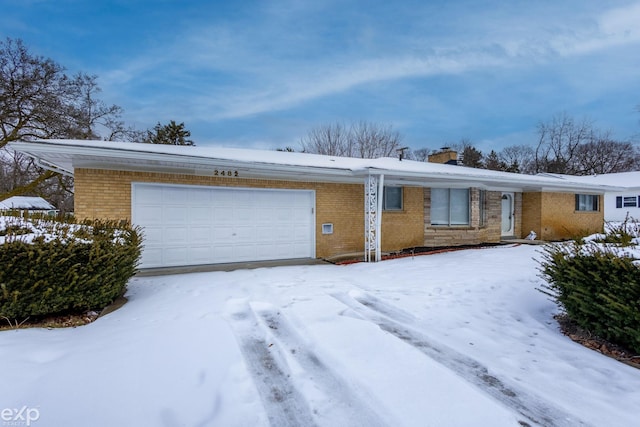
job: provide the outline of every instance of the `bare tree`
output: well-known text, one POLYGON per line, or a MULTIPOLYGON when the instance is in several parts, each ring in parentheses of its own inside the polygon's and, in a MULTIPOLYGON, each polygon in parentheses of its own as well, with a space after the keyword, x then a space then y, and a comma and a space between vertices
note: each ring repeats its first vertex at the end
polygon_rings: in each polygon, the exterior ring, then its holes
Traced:
POLYGON ((361 121, 348 127, 340 123, 320 126, 313 129, 300 141, 303 152, 338 156, 368 158, 387 157, 393 155, 400 145, 401 137, 399 133, 393 129, 391 125, 383 125, 361 121))
POLYGON ((55 194, 68 199, 70 180, 59 177, 56 173, 39 168, 32 160, 8 151, 5 146, 11 141, 53 138, 98 138, 97 125, 108 127, 110 123, 117 123, 121 110, 116 106, 108 107, 96 99, 95 95, 99 92, 94 76, 78 75, 72 78, 66 75, 63 67, 52 60, 31 54, 21 41, 8 38, 0 43, 0 163, 2 164, 3 176, 12 175, 11 184, 3 186, 0 198, 21 194, 48 195, 49 198, 56 198, 55 194))
POLYGON ((539 122, 538 129, 539 140, 535 150, 534 160, 536 173, 543 172, 573 174, 577 172, 574 168, 574 161, 578 150, 581 145, 591 141, 593 138, 594 130, 592 121, 585 119, 577 122, 565 113, 554 116, 548 123, 539 122))
POLYGON ((603 174, 630 171, 636 170, 640 165, 640 153, 637 148, 629 142, 619 142, 611 139, 608 133, 599 136, 588 142, 579 146, 576 152, 573 170, 575 174, 582 175, 603 174))
POLYGON ((392 156, 400 146, 401 138, 399 132, 394 130, 391 125, 377 124, 361 121, 356 124, 352 125, 350 133, 353 144, 353 148, 355 157, 367 158, 388 157, 392 156))
POLYGON ((407 157, 408 159, 422 162, 426 162, 428 159, 428 157, 432 150, 431 150, 427 148, 419 148, 421 149, 411 150, 407 153, 407 157))
POLYGON ((346 127, 340 123, 319 126, 311 129, 307 135, 301 139, 300 143, 303 152, 336 156, 350 156, 352 151, 350 136, 346 127))
POLYGON ((123 123, 120 119, 123 109, 116 105, 109 106, 96 96, 102 91, 97 82, 97 76, 78 73, 71 82, 71 86, 72 90, 68 114, 71 120, 69 124, 68 138, 76 139, 95 140, 100 139, 99 128, 105 129, 109 131, 109 137, 112 138, 117 131, 123 127, 123 123))
POLYGON ((502 149, 499 154, 499 158, 507 165, 507 171, 519 173, 530 174, 535 173, 535 167, 534 163, 535 151, 531 146, 523 145, 515 145, 513 146, 509 146, 502 149))
POLYGON ((578 175, 598 174, 627 171, 637 169, 640 164, 640 156, 636 147, 629 142, 621 142, 613 139, 610 131, 603 131, 594 127, 593 122, 585 119, 579 122, 564 114, 555 117, 547 123, 542 123, 538 125, 539 141, 535 151, 534 161, 535 165, 534 172, 547 172, 578 175))

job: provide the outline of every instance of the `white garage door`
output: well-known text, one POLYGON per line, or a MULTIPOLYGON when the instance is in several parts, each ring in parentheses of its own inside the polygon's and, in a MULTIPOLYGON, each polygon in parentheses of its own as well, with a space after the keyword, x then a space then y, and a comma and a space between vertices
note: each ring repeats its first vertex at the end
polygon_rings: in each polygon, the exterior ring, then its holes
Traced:
POLYGON ((315 195, 313 191, 303 190, 250 189, 242 188, 169 185, 134 183, 132 187, 132 223, 143 227, 145 237, 141 263, 141 268, 298 258, 315 257, 314 216, 315 195))

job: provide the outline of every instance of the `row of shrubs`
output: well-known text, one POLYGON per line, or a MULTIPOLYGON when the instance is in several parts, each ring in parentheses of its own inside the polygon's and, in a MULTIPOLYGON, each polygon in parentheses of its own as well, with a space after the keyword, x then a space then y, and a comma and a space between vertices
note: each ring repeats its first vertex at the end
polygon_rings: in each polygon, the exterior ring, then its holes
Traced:
MULTIPOLYGON (((613 343, 626 347, 636 353, 640 353, 640 264, 638 252, 638 236, 629 232, 631 228, 626 221, 621 226, 612 228, 604 235, 592 240, 580 240, 563 244, 549 245, 544 249, 541 265, 541 273, 546 282, 541 290, 552 297, 564 310, 570 319, 586 330, 613 343)), ((637 222, 635 228, 637 234, 637 222)))
POLYGON ((0 225, 0 318, 15 320, 57 314, 101 309, 125 293, 128 280, 135 274, 141 252, 141 234, 138 229, 125 222, 104 220, 98 220, 75 223, 71 220, 4 218, 0 225))

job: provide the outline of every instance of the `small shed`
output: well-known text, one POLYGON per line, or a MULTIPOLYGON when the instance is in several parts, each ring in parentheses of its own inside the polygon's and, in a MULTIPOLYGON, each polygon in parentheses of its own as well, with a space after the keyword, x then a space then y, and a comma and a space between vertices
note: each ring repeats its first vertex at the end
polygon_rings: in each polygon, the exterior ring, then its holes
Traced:
POLYGON ((31 196, 13 196, 1 201, 0 202, 0 212, 12 211, 16 211, 32 213, 42 213, 50 215, 56 215, 58 211, 55 207, 46 200, 41 197, 31 196))

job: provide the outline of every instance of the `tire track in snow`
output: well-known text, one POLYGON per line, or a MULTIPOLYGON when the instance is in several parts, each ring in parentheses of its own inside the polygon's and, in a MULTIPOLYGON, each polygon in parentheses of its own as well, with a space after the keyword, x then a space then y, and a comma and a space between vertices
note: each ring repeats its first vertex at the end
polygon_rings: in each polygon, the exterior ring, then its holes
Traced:
POLYGON ((292 385, 286 364, 282 362, 282 355, 265 341, 264 334, 258 333, 260 327, 257 319, 247 304, 240 310, 234 310, 229 316, 230 323, 239 344, 240 349, 261 398, 271 426, 276 427, 284 426, 291 427, 308 426, 312 427, 317 425, 306 400, 297 388, 292 385))
MULTIPOLYGON (((502 403, 516 411, 530 421, 538 425, 546 427, 560 427, 587 426, 588 424, 565 412, 537 396, 522 390, 491 374, 485 366, 473 359, 431 339, 419 331, 416 318, 410 314, 387 303, 363 291, 347 293, 337 293, 332 296, 353 310, 366 321, 376 324, 379 328, 414 347, 430 358, 446 367, 468 382, 476 386, 502 403)), ((530 425, 526 422, 519 421, 524 426, 530 425)))
POLYGON ((262 303, 251 305, 245 304, 243 311, 237 311, 230 316, 232 327, 240 344, 241 350, 260 394, 272 426, 315 426, 319 424, 371 427, 390 425, 366 402, 372 399, 362 399, 353 388, 311 350, 289 321, 275 307, 262 303), (305 390, 310 390, 314 397, 310 402, 298 388, 294 386, 292 373, 287 358, 301 369, 294 374, 298 384, 306 384, 305 390), (270 335, 268 339, 263 338, 270 335))

